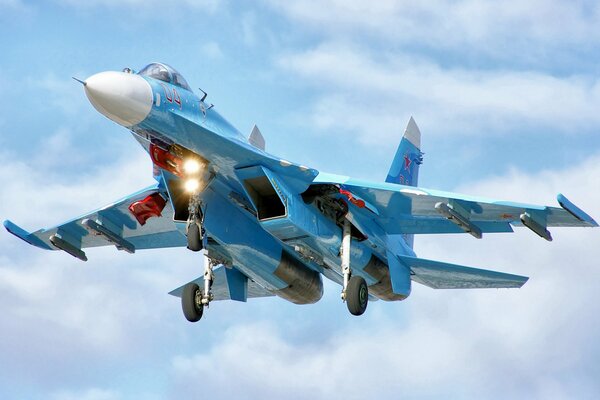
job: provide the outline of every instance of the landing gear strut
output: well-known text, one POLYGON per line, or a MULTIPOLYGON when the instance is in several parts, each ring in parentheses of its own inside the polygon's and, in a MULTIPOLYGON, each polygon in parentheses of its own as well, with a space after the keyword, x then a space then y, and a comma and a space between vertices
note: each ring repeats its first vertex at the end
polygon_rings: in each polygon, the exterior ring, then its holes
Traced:
POLYGON ((184 286, 181 301, 183 313, 186 319, 191 322, 197 322, 202 318, 204 309, 205 307, 209 307, 209 303, 213 300, 213 296, 211 289, 213 281, 213 262, 210 258, 205 261, 204 282, 204 286, 201 290, 197 283, 191 282, 184 286))
POLYGON ((192 251, 197 252, 203 249, 203 243, 205 234, 204 223, 204 214, 202 210, 202 202, 197 193, 191 195, 188 209, 189 211, 189 215, 186 226, 187 242, 187 248, 192 251))
POLYGON ((202 305, 208 307, 210 302, 213 298, 213 293, 212 295, 211 289, 214 277, 213 274, 213 262, 208 256, 205 262, 204 281, 204 289, 203 294, 201 300, 202 305))
POLYGON ((366 310, 368 303, 368 288, 364 278, 357 276, 352 276, 350 265, 351 226, 350 222, 345 219, 343 223, 343 232, 342 243, 340 251, 341 255, 341 264, 343 276, 343 287, 341 295, 342 300, 346 302, 349 312, 356 316, 362 315, 366 310))

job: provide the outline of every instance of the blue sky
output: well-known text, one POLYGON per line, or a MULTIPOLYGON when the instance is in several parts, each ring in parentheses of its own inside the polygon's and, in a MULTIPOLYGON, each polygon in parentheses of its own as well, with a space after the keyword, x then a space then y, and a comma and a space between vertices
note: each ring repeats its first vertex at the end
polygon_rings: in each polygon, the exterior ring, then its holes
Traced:
MULTIPOLYGON (((202 87, 221 113, 245 133, 258 123, 272 153, 322 170, 376 180, 384 178, 405 125, 412 114, 421 128, 425 162, 419 174, 422 186, 514 200, 555 205, 554 195, 561 191, 592 215, 600 219, 600 6, 590 1, 437 1, 426 4, 404 1, 181 1, 135 0, 47 1, 0 0, 0 155, 5 160, 0 168, 0 215, 34 231, 106 204, 153 182, 148 158, 126 131, 97 113, 71 75, 83 78, 104 70, 139 69, 151 61, 164 61, 177 68, 194 88, 202 87)), ((339 299, 339 288, 327 283, 324 299, 314 306, 296 306, 277 299, 213 304, 200 324, 190 325, 182 317, 178 301, 165 293, 202 273, 201 260, 183 249, 141 252, 133 256, 108 248, 88 251, 90 261, 84 264, 60 252, 42 252, 5 233, 0 233, 0 397, 5 398, 110 400, 146 398, 333 398, 395 397, 422 398, 593 398, 600 394, 600 307, 596 298, 600 285, 598 231, 555 229, 551 244, 522 229, 511 235, 489 235, 479 242, 467 235, 422 236, 416 239, 416 250, 422 257, 528 275, 532 279, 520 290, 476 291, 436 291, 417 285, 405 303, 371 303, 364 317, 352 319, 339 299)))

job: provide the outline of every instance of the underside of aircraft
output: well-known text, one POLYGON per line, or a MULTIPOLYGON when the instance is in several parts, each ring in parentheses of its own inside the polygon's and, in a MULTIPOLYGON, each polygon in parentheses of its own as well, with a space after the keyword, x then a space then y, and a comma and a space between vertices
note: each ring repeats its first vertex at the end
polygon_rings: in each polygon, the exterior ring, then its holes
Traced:
POLYGON ((297 304, 310 304, 319 301, 323 294, 323 276, 341 285, 341 297, 353 315, 364 314, 369 300, 400 301, 410 296, 412 281, 436 289, 463 288, 520 288, 528 277, 444 263, 417 257, 413 249, 414 236, 420 234, 467 233, 480 240, 484 234, 512 232, 514 226, 523 226, 547 241, 553 240, 548 227, 596 227, 597 223, 560 193, 557 198, 560 207, 542 206, 481 198, 417 187, 419 168, 423 161, 420 132, 414 120, 410 119, 384 182, 370 182, 327 173, 274 156, 266 152, 265 140, 256 126, 247 138, 225 120, 206 99, 206 92, 197 97, 178 71, 163 63, 152 63, 138 72, 127 68, 121 72, 103 72, 80 81, 91 104, 103 115, 127 128, 152 159, 155 184, 82 216, 48 229, 42 229, 29 233, 8 220, 3 223, 9 232, 34 246, 48 250, 60 250, 87 262, 86 248, 110 245, 129 253, 152 248, 185 247, 206 256, 203 275, 175 289, 170 294, 180 297, 184 316, 191 322, 199 321, 210 302, 220 300, 246 301, 250 298, 276 296, 297 304))

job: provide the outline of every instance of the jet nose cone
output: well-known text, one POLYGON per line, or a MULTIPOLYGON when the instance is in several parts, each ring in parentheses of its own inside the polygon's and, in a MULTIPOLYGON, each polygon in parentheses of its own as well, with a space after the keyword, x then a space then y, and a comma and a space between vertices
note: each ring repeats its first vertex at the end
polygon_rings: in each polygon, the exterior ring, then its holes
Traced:
POLYGON ((130 127, 141 122, 147 117, 151 110, 153 101, 153 94, 151 86, 145 79, 138 75, 128 73, 112 71, 107 71, 96 74, 88 78, 85 82, 84 89, 87 96, 92 105, 101 113, 110 119, 126 127, 130 127))

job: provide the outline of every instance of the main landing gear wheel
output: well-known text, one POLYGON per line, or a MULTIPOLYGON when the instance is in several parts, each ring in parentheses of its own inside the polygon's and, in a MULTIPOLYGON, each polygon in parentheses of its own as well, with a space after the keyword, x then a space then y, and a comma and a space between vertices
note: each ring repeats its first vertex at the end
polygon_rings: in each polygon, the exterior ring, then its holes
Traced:
POLYGON ((202 295, 198 285, 194 283, 188 283, 184 287, 181 299, 183 313, 186 319, 191 322, 197 322, 201 319, 203 314, 202 295))
POLYGON ((352 276, 349 281, 347 286, 346 293, 346 301, 348 309, 350 313, 356 316, 362 315, 366 310, 368 303, 368 288, 366 282, 363 277, 357 276, 352 276))
POLYGON ((197 223, 193 222, 188 225, 187 234, 187 248, 192 251, 197 252, 203 249, 202 237, 200 228, 197 223))

